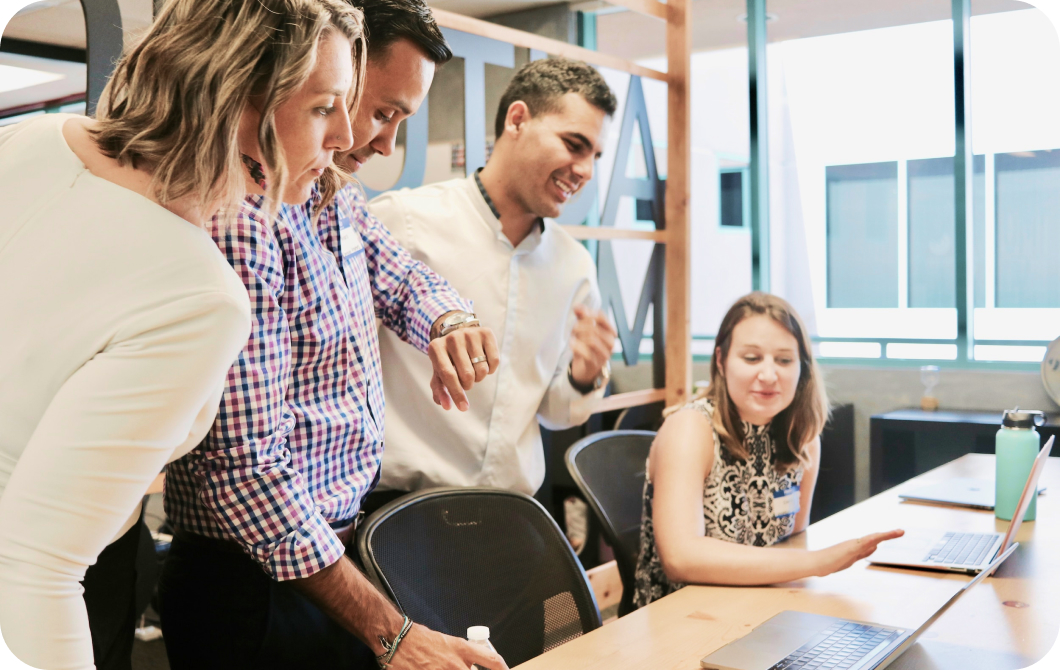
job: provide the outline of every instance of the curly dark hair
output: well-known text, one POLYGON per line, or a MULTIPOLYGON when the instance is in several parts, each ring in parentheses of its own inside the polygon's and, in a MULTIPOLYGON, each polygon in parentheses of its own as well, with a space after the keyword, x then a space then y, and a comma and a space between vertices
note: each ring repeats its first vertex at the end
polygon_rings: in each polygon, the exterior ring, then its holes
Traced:
POLYGON ((522 100, 533 116, 558 110, 558 100, 567 93, 578 93, 589 103, 605 112, 609 116, 613 116, 617 106, 616 98, 599 72, 591 66, 583 62, 565 58, 548 58, 528 63, 516 73, 501 98, 495 122, 495 132, 498 139, 502 136, 507 113, 512 103, 522 100))
POLYGON ((369 59, 384 53, 389 46, 399 39, 408 39, 418 46, 437 66, 450 61, 453 55, 430 10, 424 0, 346 0, 363 12, 369 59))

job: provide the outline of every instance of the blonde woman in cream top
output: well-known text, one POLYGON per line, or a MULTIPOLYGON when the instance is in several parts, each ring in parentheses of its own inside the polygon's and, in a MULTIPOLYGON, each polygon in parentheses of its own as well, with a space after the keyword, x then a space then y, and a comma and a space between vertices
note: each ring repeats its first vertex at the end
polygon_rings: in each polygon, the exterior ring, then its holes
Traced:
POLYGON ((37 667, 91 667, 92 645, 79 582, 103 548, 131 527, 139 515, 139 499, 165 464, 189 452, 209 430, 217 409, 225 375, 249 336, 249 303, 242 283, 205 231, 136 192, 94 175, 71 149, 63 134, 64 122, 81 123, 76 117, 55 114, 0 129, 0 413, 0 623, 5 641, 19 657, 37 667))
POLYGON ((251 309, 243 282, 205 229, 223 225, 248 192, 265 196, 270 203, 305 203, 315 184, 332 195, 343 180, 332 164, 333 154, 352 146, 347 110, 356 106, 360 79, 353 60, 364 52, 361 12, 340 0, 166 0, 153 24, 117 63, 92 118, 49 115, 0 130, 0 598, 0 631, 14 655, 30 666, 68 670, 129 668, 132 644, 134 528, 129 532, 142 495, 164 465, 193 449, 212 425, 228 372, 249 339, 251 309))

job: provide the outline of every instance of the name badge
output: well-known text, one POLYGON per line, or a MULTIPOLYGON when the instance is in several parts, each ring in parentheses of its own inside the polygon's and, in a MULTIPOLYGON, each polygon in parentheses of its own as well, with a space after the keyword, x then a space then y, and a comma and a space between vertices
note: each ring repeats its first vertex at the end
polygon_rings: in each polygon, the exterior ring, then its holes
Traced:
POLYGON ((779 491, 775 491, 773 495, 773 510, 775 518, 781 518, 791 516, 797 514, 800 510, 800 487, 798 485, 779 491))
POLYGON ((363 250, 362 241, 359 235, 352 226, 347 226, 340 229, 340 247, 344 257, 348 257, 363 250))

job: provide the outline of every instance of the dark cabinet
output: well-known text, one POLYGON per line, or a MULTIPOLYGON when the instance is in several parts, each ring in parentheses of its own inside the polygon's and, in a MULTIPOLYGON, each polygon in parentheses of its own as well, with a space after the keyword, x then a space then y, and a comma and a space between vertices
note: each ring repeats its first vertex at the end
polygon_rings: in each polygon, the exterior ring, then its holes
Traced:
MULTIPOLYGON (((870 433, 871 493, 874 495, 925 472, 969 453, 993 454, 995 450, 995 436, 1000 427, 1002 411, 955 410, 930 412, 917 409, 901 409, 870 417, 870 433)), ((1046 424, 1038 428, 1043 441, 1052 435, 1060 435, 1060 415, 1048 413, 1046 424)))
POLYGON ((821 463, 814 495, 810 518, 811 524, 855 504, 855 438, 854 407, 851 403, 833 407, 830 420, 821 435, 821 463))

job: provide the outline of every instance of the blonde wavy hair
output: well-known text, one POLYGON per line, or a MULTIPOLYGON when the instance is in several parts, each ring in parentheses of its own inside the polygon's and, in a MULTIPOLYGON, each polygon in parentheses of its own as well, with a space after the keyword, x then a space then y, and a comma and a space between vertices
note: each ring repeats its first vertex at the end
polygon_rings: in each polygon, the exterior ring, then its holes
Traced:
MULTIPOLYGON (((190 194, 201 208, 219 202, 221 211, 231 215, 245 195, 246 167, 243 163, 236 136, 247 104, 260 108, 258 136, 262 160, 270 174, 267 192, 270 222, 274 217, 289 178, 275 123, 275 112, 306 82, 315 64, 317 43, 326 32, 335 29, 351 41, 355 78, 347 102, 353 116, 363 91, 366 50, 362 12, 342 0, 169 0, 147 33, 123 55, 102 94, 96 113, 97 126, 92 135, 103 153, 123 164, 152 171, 152 191, 162 205, 190 194)), ((331 164, 318 180, 322 198, 318 213, 353 176, 331 164)))
MULTIPOLYGON (((787 471, 801 463, 805 465, 809 459, 804 447, 821 433, 829 417, 830 407, 820 369, 813 355, 806 329, 801 319, 789 303, 777 296, 761 292, 754 292, 739 299, 729 309, 722 321, 715 342, 715 353, 711 361, 709 386, 699 391, 691 400, 708 399, 714 407, 712 422, 723 448, 734 458, 744 460, 750 458, 744 444, 743 422, 729 395, 722 366, 731 348, 733 329, 742 321, 752 316, 763 315, 772 319, 793 335, 798 344, 800 375, 793 401, 773 419, 770 426, 773 439, 778 443, 777 470, 787 471)), ((681 408, 674 407, 667 410, 667 415, 681 408)))

